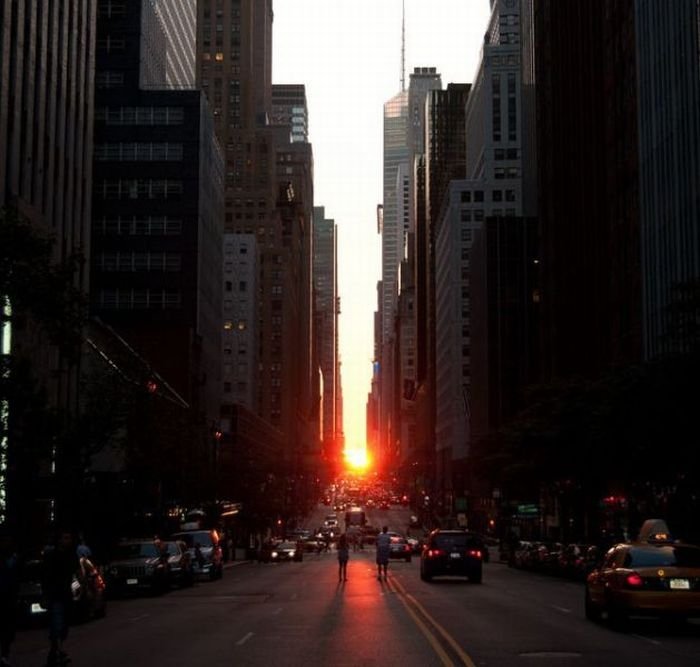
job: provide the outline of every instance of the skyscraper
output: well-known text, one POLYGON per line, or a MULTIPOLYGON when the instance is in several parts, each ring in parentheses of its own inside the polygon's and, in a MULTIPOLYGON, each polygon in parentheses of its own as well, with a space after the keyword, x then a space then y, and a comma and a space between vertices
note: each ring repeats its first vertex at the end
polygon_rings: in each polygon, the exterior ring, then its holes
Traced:
POLYGON ((696 0, 683 0, 663 5, 647 0, 635 0, 638 70, 639 176, 644 352, 646 359, 666 353, 687 351, 690 341, 687 323, 696 317, 695 313, 683 313, 681 305, 687 299, 689 286, 700 281, 700 97, 700 7, 696 0))
POLYGON ((129 11, 113 13, 116 3, 107 4, 97 23, 98 38, 91 279, 91 311, 113 327, 187 401, 202 428, 199 438, 200 457, 209 461, 213 444, 210 434, 218 425, 221 367, 223 158, 205 96, 189 81, 169 72, 193 72, 195 61, 192 2, 167 5, 163 13, 160 3, 144 0, 129 11), (153 63, 165 63, 159 70, 153 63), (182 81, 191 87, 180 88, 182 81))
POLYGON ((339 379, 338 336, 338 287, 337 264, 337 227, 334 220, 325 218, 325 207, 314 207, 314 280, 315 308, 318 325, 318 345, 320 352, 320 364, 323 377, 323 421, 322 428, 324 453, 329 462, 340 463, 341 452, 338 447, 338 418, 337 414, 339 379))

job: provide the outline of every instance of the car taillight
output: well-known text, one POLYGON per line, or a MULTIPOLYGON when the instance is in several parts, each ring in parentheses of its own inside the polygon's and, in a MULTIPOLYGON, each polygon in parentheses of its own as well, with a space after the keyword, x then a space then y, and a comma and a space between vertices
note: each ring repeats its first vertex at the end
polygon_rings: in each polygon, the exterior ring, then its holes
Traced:
POLYGON ((480 550, 469 550, 468 553, 469 556, 477 558, 481 558, 482 556, 482 554, 480 550))
POLYGON ((643 581, 641 577, 638 573, 634 572, 627 575, 625 579, 625 583, 627 587, 634 588, 639 588, 643 586, 643 581))
POLYGON ((409 545, 405 545, 404 548, 405 551, 410 551, 410 549, 411 549, 409 545))
POLYGON ((445 551, 438 549, 429 549, 427 552, 427 556, 430 558, 437 557, 444 555, 445 551))

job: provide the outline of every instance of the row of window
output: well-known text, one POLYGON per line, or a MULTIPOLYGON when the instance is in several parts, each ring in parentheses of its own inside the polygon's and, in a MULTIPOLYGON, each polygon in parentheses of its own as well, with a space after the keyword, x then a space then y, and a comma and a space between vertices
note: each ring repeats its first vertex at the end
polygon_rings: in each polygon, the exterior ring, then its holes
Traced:
POLYGON ((99 261, 99 266, 102 271, 111 272, 138 272, 142 271, 163 272, 179 272, 181 268, 181 255, 177 253, 157 252, 115 252, 111 253, 101 253, 99 261))
POLYGON ((126 16, 126 2, 123 0, 101 0, 98 4, 98 17, 103 18, 118 18, 126 16))
POLYGON ((502 149, 498 148, 494 150, 494 158, 496 161, 520 159, 521 154, 519 149, 514 148, 502 149))
POLYGON ((133 142, 112 143, 96 144, 94 152, 96 161, 143 161, 147 162, 158 161, 182 161, 184 151, 182 143, 160 142, 147 142, 141 143, 133 142))
POLYGON ((116 180, 104 180, 96 185, 95 194, 103 199, 178 199, 183 193, 183 183, 179 180, 157 179, 120 179, 116 180))
POLYGON ((155 289, 144 288, 146 289, 103 289, 99 291, 98 303, 101 308, 108 309, 130 310, 135 309, 179 309, 182 304, 181 293, 177 290, 155 289))
POLYGON ((119 53, 123 53, 126 48, 126 40, 122 38, 115 38, 110 35, 105 36, 107 37, 96 40, 96 45, 98 51, 110 54, 119 53))
POLYGON ((105 235, 144 236, 173 236, 182 234, 182 220, 166 217, 124 218, 109 219, 105 217, 95 221, 93 228, 96 232, 105 235))
POLYGON ((184 108, 169 106, 151 106, 137 107, 129 106, 127 107, 100 107, 95 109, 95 121, 103 122, 107 125, 128 126, 155 126, 162 125, 167 126, 184 124, 184 108))
MULTIPOLYGON (((474 210, 461 210, 460 217, 461 222, 483 222, 485 218, 484 209, 476 209, 474 210)), ((503 209, 494 209, 490 212, 490 216, 497 217, 514 217, 516 213, 514 208, 505 208, 505 213, 503 209)))
POLYGON ((110 71, 106 70, 104 71, 98 71, 95 78, 95 84, 98 89, 111 89, 123 87, 124 83, 124 73, 122 72, 110 71))
POLYGON ((506 179, 516 179, 520 177, 520 169, 516 167, 507 167, 509 168, 496 167, 494 170, 494 175, 495 179, 501 180, 506 179))

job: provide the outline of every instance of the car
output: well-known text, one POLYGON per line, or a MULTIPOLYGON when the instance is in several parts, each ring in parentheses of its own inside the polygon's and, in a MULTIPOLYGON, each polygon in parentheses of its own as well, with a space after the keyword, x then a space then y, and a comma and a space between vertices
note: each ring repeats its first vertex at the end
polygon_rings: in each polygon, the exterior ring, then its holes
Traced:
POLYGON ((167 551, 168 561, 171 573, 171 581, 181 587, 190 586, 194 584, 195 578, 195 574, 191 556, 187 544, 182 541, 168 541, 162 543, 163 548, 167 551))
POLYGON ((195 576, 206 577, 212 580, 223 578, 223 552, 217 530, 193 530, 175 533, 171 536, 172 540, 184 542, 187 546, 191 559, 195 576))
POLYGON ((666 529, 648 535, 640 534, 640 538, 634 542, 617 544, 606 553, 601 564, 590 572, 586 580, 584 601, 585 615, 589 620, 598 621, 605 616, 611 625, 624 626, 631 616, 651 616, 684 619, 691 617, 700 617, 700 547, 674 541, 666 529))
POLYGON ((413 554, 419 555, 421 553, 424 542, 424 538, 406 537, 407 541, 411 548, 413 554))
POLYGON ((147 590, 153 593, 162 593, 169 589, 171 584, 171 573, 167 555, 167 551, 163 551, 160 543, 150 539, 133 539, 120 542, 114 551, 105 570, 106 583, 110 594, 117 594, 135 591, 147 590))
POLYGON ((412 554, 412 547, 404 537, 400 536, 393 536, 390 541, 389 556, 390 559, 401 559, 409 563, 411 562, 412 554))
MULTIPOLYGON (((99 569, 90 559, 84 557, 79 559, 78 571, 74 574, 71 586, 73 601, 71 612, 71 620, 77 622, 84 622, 95 618, 102 617, 106 614, 105 583, 99 569)), ((42 624, 48 620, 48 611, 46 607, 42 590, 42 559, 31 559, 22 564, 19 572, 18 611, 18 622, 21 627, 42 624)))
POLYGON ((423 547, 421 554, 420 576, 423 581, 430 581, 437 576, 463 576, 473 583, 482 583, 483 556, 480 546, 481 542, 477 537, 465 530, 454 530, 436 529, 429 534, 423 547))
POLYGON ((303 548, 301 548, 294 542, 288 541, 284 541, 274 546, 270 551, 269 556, 270 562, 277 562, 292 561, 301 562, 303 559, 303 548))

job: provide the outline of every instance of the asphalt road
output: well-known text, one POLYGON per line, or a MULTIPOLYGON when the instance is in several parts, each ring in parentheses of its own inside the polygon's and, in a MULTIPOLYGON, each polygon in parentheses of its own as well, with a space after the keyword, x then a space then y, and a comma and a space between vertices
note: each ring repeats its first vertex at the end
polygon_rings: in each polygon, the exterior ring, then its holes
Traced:
MULTIPOLYGON (((667 628, 654 621, 636 621, 625 634, 584 620, 583 611, 583 585, 516 570, 494 561, 484 566, 484 584, 477 585, 455 580, 420 581, 417 557, 411 563, 391 562, 388 582, 377 582, 373 550, 350 554, 347 582, 338 583, 336 553, 306 555, 303 562, 271 564, 241 563, 228 568, 222 581, 207 582, 162 596, 110 601, 107 618, 72 628, 67 647, 76 667, 145 666, 308 666, 312 665, 425 667, 433 665, 554 666, 700 666, 700 625, 691 623, 681 628, 667 628)), ((46 653, 46 630, 21 631, 13 648, 13 666, 42 666, 46 653)), ((372 511, 370 520, 397 530, 405 529, 409 513, 394 508, 387 512, 372 511)), ((311 528, 328 510, 320 507, 308 523, 311 528)))

